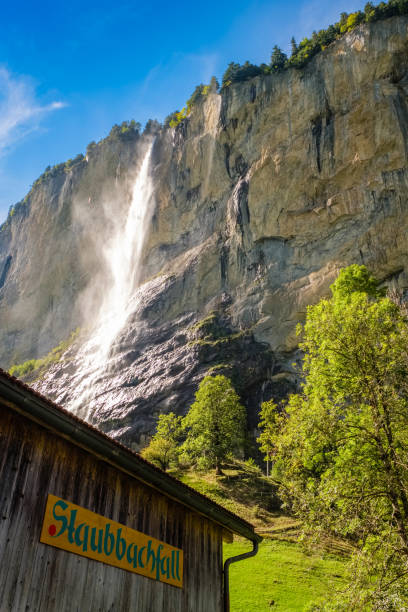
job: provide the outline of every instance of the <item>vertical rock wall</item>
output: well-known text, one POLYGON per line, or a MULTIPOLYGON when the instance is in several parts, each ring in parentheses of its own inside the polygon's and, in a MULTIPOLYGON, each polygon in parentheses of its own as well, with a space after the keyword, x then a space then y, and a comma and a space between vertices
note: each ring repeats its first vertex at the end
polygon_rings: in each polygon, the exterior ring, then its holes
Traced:
MULTIPOLYGON (((408 284, 407 274, 408 18, 398 17, 357 28, 319 54, 302 70, 294 69, 232 85, 220 94, 210 93, 176 129, 163 129, 157 134, 153 150, 154 208, 151 229, 144 250, 144 275, 134 313, 117 342, 94 409, 94 417, 106 430, 134 445, 151 431, 156 413, 165 410, 187 411, 200 378, 214 367, 235 377, 249 408, 250 428, 256 427, 256 410, 262 398, 285 395, 294 386, 293 357, 296 347, 295 327, 304 317, 306 306, 324 296, 340 268, 352 263, 365 263, 375 275, 404 292, 408 284), (200 335, 195 324, 209 315, 216 318, 223 331, 200 335)), ((147 137, 136 137, 132 140, 102 141, 87 160, 35 189, 0 232, 0 305, 1 365, 40 355, 88 319, 104 282, 98 249, 112 222, 127 208, 131 186, 147 137)), ((42 391, 67 405, 74 391, 69 383, 77 365, 73 346, 63 362, 53 366, 37 385, 42 391)))

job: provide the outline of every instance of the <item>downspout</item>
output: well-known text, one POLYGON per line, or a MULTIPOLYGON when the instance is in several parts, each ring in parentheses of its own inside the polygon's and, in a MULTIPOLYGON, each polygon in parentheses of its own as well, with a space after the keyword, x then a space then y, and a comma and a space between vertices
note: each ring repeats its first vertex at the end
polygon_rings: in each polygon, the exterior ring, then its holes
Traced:
POLYGON ((255 556, 257 554, 259 546, 259 541, 263 540, 258 536, 258 537, 251 540, 253 545, 253 550, 236 556, 231 557, 226 560, 224 564, 224 612, 230 612, 230 605, 229 582, 229 566, 233 563, 255 556))

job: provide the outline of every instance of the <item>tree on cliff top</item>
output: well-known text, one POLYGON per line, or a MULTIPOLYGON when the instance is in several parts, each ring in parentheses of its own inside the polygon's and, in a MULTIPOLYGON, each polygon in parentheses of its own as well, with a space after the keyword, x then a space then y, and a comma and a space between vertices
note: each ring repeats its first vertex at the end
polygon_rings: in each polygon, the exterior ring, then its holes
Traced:
POLYGON ((287 62, 287 55, 276 45, 275 45, 272 52, 271 56, 271 60, 270 64, 273 71, 276 72, 280 72, 284 70, 286 66, 287 62))
POLYGON ((204 467, 216 468, 216 474, 222 474, 222 464, 228 455, 235 453, 242 445, 244 438, 246 414, 243 406, 229 379, 222 375, 216 376, 206 376, 201 382, 193 403, 185 419, 183 424, 187 431, 187 436, 182 448, 186 457, 204 467))
POLYGON ((302 346, 305 355, 303 365, 304 382, 302 393, 291 396, 284 412, 274 409, 263 432, 268 432, 267 449, 272 447, 275 462, 274 473, 281 483, 281 494, 285 501, 304 522, 306 532, 317 538, 324 532, 347 538, 354 548, 349 590, 339 598, 334 608, 327 603, 312 609, 349 610, 408 610, 408 325, 399 308, 378 289, 378 284, 363 266, 352 266, 342 271, 332 287, 332 298, 322 300, 316 305, 308 308, 302 346))
POLYGON ((297 53, 298 49, 298 47, 295 39, 293 35, 290 42, 291 46, 291 56, 295 55, 297 53))

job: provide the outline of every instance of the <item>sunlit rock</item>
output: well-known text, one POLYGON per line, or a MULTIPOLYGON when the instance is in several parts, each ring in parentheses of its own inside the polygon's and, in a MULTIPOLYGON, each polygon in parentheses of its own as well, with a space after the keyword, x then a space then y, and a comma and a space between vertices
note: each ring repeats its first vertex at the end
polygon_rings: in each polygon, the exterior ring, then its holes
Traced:
MULTIPOLYGON (((341 266, 363 262, 376 276, 404 292, 407 286, 408 174, 407 17, 398 17, 358 27, 315 57, 305 68, 257 78, 228 87, 222 94, 210 93, 176 129, 161 129, 155 136, 148 174, 152 182, 151 209, 140 256, 133 258, 139 286, 124 305, 125 321, 109 348, 105 364, 92 383, 92 395, 75 409, 136 448, 153 429, 156 415, 162 411, 187 412, 201 376, 216 369, 235 377, 248 406, 250 430, 256 426, 256 409, 262 399, 281 397, 296 385, 292 364, 297 355, 296 323, 303 320, 307 306, 324 296, 341 266), (207 337, 195 337, 197 323, 213 315, 221 332, 210 331, 207 337)), ((113 284, 105 257, 107 244, 122 222, 124 230, 133 193, 152 134, 104 140, 89 151, 88 159, 36 186, 0 231, 0 302, 1 366, 6 367, 46 353, 79 325, 83 333, 61 361, 55 363, 35 386, 65 405, 73 404, 80 380, 87 372, 79 353, 94 326, 100 306, 113 284)))

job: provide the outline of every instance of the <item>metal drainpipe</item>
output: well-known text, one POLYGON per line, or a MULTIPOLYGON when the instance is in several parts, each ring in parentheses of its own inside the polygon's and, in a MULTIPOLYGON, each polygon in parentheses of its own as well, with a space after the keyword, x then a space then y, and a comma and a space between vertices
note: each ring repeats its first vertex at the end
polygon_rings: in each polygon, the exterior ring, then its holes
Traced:
POLYGON ((232 563, 240 561, 254 556, 257 554, 259 546, 259 541, 254 539, 252 542, 253 546, 253 550, 233 557, 227 559, 224 564, 224 612, 230 612, 230 605, 229 582, 229 567, 232 563))

